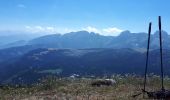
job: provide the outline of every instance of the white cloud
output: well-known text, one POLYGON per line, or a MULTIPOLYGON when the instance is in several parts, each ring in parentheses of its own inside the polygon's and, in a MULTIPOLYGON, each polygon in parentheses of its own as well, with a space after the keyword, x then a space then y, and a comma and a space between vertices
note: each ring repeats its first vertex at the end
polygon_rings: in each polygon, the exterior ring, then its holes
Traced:
POLYGON ((31 27, 29 26, 25 26, 26 29, 31 29, 31 27))
POLYGON ((47 30, 49 30, 53 31, 54 29, 54 27, 46 27, 47 30))
POLYGON ((21 8, 25 8, 27 7, 23 4, 18 4, 17 7, 21 8))
POLYGON ((41 32, 46 33, 55 33, 56 31, 54 27, 49 26, 45 27, 41 26, 25 26, 26 31, 33 33, 41 32))
POLYGON ((41 26, 35 26, 35 30, 36 29, 39 31, 44 31, 46 29, 41 26))
POLYGON ((120 29, 115 27, 111 27, 113 28, 107 28, 102 30, 103 33, 107 35, 111 35, 116 36, 120 34, 123 30, 120 29))
POLYGON ((98 33, 102 35, 109 36, 116 36, 120 34, 123 30, 115 27, 104 28, 100 29, 93 27, 89 26, 85 28, 81 28, 84 30, 89 32, 93 32, 98 33))
POLYGON ((63 28, 65 29, 60 28, 62 29, 57 29, 60 30, 60 33, 64 33, 75 32, 80 31, 80 30, 68 28, 63 28))
POLYGON ((101 33, 100 30, 94 27, 89 26, 85 28, 83 28, 81 29, 89 32, 101 33))

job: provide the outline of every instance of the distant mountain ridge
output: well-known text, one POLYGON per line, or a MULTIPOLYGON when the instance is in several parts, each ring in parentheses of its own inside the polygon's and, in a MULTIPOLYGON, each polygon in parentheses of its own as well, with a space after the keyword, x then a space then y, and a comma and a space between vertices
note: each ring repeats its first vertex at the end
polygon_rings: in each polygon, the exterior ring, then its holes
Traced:
MULTIPOLYGON (((147 33, 131 33, 130 31, 126 31, 122 32, 119 36, 103 36, 96 33, 91 33, 84 31, 80 31, 78 32, 73 32, 62 35, 57 34, 40 37, 32 40, 27 43, 30 45, 36 45, 40 47, 49 48, 62 48, 60 49, 67 48, 79 49, 90 48, 129 48, 135 49, 140 48, 146 48, 147 40, 147 33)), ((151 48, 154 49, 158 49, 159 47, 159 38, 157 34, 159 32, 155 32, 151 37, 151 48)), ((170 36, 167 32, 163 31, 163 46, 165 49, 169 49, 170 47, 170 36)))
MULTIPOLYGON (((29 40, 21 40, 10 42, 8 42, 4 45, 0 45, 0 49, 7 48, 21 46, 29 45, 33 45, 37 47, 38 48, 58 48, 62 49, 67 48, 77 49, 94 48, 124 48, 141 49, 141 50, 146 48, 147 40, 147 33, 131 33, 130 31, 126 31, 122 32, 119 36, 106 36, 100 35, 96 33, 92 32, 90 33, 86 31, 80 31, 76 32, 72 32, 61 35, 62 34, 55 34, 47 35, 36 38, 29 40)), ((151 48, 154 49, 158 49, 159 47, 159 38, 158 31, 151 35, 151 48)), ((170 36, 167 32, 163 31, 162 33, 163 39, 163 45, 164 49, 169 49, 170 47, 170 36)))

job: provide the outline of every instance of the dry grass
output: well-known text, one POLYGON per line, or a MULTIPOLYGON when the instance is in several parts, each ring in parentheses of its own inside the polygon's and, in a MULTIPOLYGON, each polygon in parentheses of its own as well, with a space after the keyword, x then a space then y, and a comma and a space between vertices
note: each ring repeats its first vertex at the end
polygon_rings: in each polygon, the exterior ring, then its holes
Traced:
MULTIPOLYGON (((114 81, 115 79, 117 83, 112 86, 106 86, 96 87, 90 86, 91 82, 95 81, 97 79, 91 79, 85 78, 77 79, 65 78, 61 79, 53 78, 49 78, 42 81, 43 82, 32 86, 20 87, 9 87, 11 86, 5 87, 0 89, 0 100, 143 100, 142 95, 136 98, 132 98, 132 94, 133 95, 140 92, 143 87, 143 79, 138 77, 139 78, 132 76, 127 76, 125 77, 119 76, 117 77, 113 77, 114 81)), ((147 90, 156 90, 160 88, 160 81, 158 76, 153 76, 149 78, 147 86, 147 90)), ((170 89, 170 79, 166 77, 165 82, 165 84, 166 88, 170 89)))

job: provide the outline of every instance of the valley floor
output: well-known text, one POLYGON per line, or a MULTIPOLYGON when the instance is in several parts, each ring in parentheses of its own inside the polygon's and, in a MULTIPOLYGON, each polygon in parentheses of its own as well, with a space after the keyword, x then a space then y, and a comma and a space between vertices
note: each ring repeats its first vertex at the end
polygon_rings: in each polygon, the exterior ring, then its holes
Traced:
MULTIPOLYGON (((96 87, 98 86, 93 86, 90 84, 98 80, 96 77, 96 79, 84 78, 64 78, 60 79, 58 78, 50 77, 46 79, 43 79, 41 83, 35 84, 31 86, 5 86, 1 87, 0 92, 0 100, 143 100, 143 95, 137 96, 139 97, 134 98, 131 96, 140 93, 142 88, 143 88, 143 78, 138 77, 134 76, 116 76, 112 78, 117 82, 111 86, 104 86, 96 87)), ((159 76, 153 75, 148 79, 147 90, 148 90, 152 91, 157 90, 160 88, 160 81, 159 76)), ((170 89, 170 80, 167 76, 165 79, 165 85, 166 89, 170 89)), ((105 79, 104 77, 103 80, 105 79)))

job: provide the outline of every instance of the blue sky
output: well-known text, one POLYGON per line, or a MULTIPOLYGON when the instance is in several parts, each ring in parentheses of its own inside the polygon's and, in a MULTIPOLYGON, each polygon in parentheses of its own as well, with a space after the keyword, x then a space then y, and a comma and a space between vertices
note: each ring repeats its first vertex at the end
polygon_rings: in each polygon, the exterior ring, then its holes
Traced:
POLYGON ((74 31, 84 30, 97 32, 104 35, 116 35, 125 30, 129 30, 133 32, 147 32, 149 22, 152 21, 153 23, 154 32, 157 28, 157 18, 160 14, 162 17, 163 29, 170 33, 170 0, 0 0, 0 30, 12 30, 36 32, 59 33, 63 33, 67 32, 74 31))

